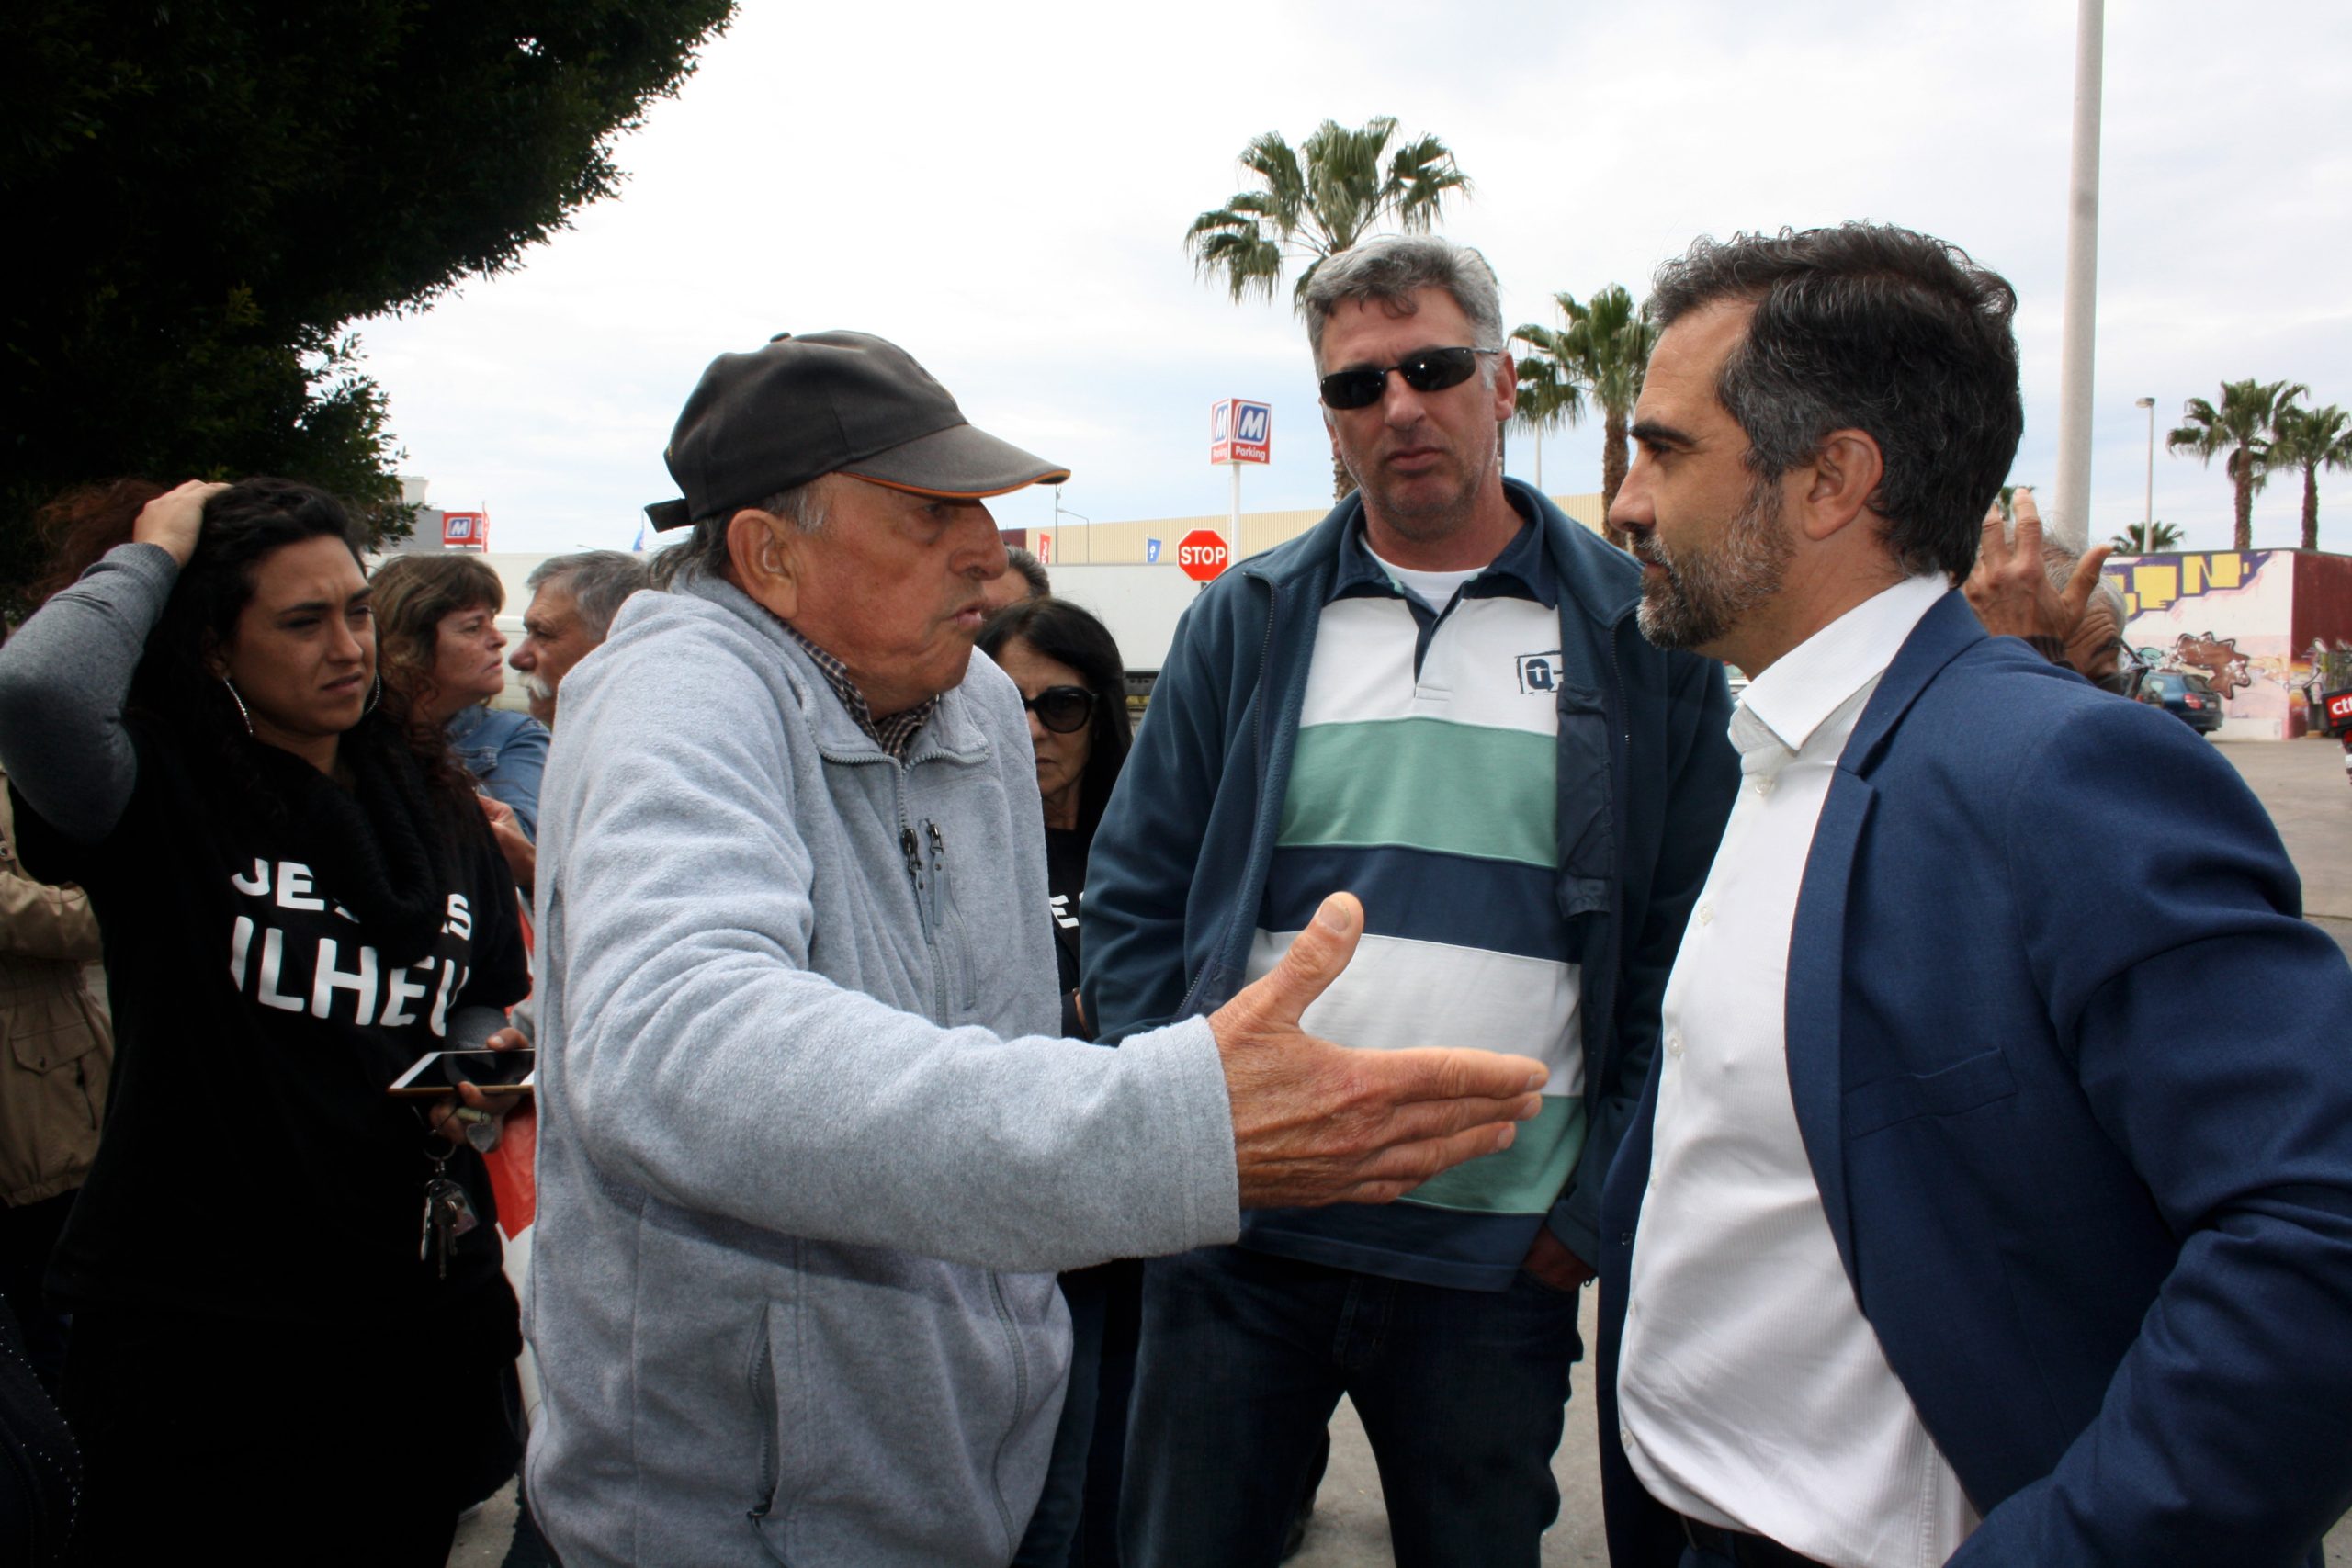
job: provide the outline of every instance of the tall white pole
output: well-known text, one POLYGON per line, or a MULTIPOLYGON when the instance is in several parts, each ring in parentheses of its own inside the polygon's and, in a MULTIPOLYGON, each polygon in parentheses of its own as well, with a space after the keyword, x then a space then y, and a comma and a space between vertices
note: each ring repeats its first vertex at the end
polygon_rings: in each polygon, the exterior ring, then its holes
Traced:
POLYGON ((2098 173, 2102 79, 2103 0, 2079 0, 2067 241, 2057 469, 2053 532, 2057 542, 2078 552, 2086 546, 2091 446, 2097 265, 2098 173))

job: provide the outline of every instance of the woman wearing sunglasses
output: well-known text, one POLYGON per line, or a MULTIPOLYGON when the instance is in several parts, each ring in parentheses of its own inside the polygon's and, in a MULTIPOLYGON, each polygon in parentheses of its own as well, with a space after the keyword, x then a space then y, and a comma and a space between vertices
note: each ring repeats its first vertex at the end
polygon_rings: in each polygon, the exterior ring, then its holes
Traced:
POLYGON ((1091 1038, 1078 1010, 1079 917, 1088 849, 1132 741, 1121 657, 1111 633, 1095 616, 1066 600, 1041 598, 1023 601, 1001 611, 983 626, 978 643, 1016 682, 1026 706, 1046 829, 1048 875, 1063 1002, 1063 1032, 1070 1038, 1091 1038))
MULTIPOLYGON (((1063 1003, 1062 1033, 1072 1038, 1091 1038, 1079 1004, 1080 910, 1089 848, 1132 740, 1121 657, 1111 633, 1095 616, 1066 600, 1038 597, 1010 605, 984 625, 978 644, 1013 679, 1026 707, 1045 818, 1051 909, 1063 1003)), ((1013 1568, 1072 1568, 1114 1561, 1117 1495, 1139 1314, 1139 1265, 1122 1260, 1061 1276, 1074 1336, 1069 1381, 1046 1483, 1013 1568)))
POLYGON ((422 1053, 481 1041, 529 986, 510 875, 438 729, 411 730, 401 695, 379 682, 375 627, 351 519, 326 493, 280 479, 229 485, 121 483, 59 502, 62 585, 0 650, 0 734, 27 869, 86 887, 100 925, 118 1050, 96 1157, 51 1264, 51 1286, 75 1314, 61 1401, 82 1445, 86 1475, 74 1561, 91 1564, 154 1561, 175 1539, 226 1540, 259 1524, 274 1540, 259 1555, 358 1563, 440 1564, 470 1488, 512 1468, 517 1453, 498 1377, 521 1348, 481 1166, 462 1134, 487 1109, 476 1089, 422 1116, 384 1090, 422 1053), (436 1190, 465 1223, 428 1226, 436 1190))

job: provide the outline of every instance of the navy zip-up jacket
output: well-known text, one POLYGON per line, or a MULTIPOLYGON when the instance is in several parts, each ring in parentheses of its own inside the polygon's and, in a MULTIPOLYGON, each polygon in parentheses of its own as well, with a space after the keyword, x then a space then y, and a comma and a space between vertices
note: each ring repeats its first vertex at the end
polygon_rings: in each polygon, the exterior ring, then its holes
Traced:
MULTIPOLYGON (((1182 618, 1144 723, 1093 843, 1082 910, 1083 995, 1102 1040, 1114 1040, 1221 1006, 1240 986, 1271 865, 1321 610, 1331 595, 1344 540, 1362 517, 1361 497, 1350 496, 1306 535, 1243 562, 1208 587, 1182 618)), ((1577 1168, 1546 1221, 1554 1235, 1588 1264, 1596 1260, 1602 1179, 1624 1134, 1656 1045, 1661 997, 1687 918, 1711 863, 1738 782, 1724 673, 1716 661, 1651 647, 1634 624, 1640 568, 1521 482, 1504 481, 1514 508, 1539 527, 1558 583, 1563 674, 1559 687, 1556 902, 1579 964, 1588 1134, 1577 1168)))

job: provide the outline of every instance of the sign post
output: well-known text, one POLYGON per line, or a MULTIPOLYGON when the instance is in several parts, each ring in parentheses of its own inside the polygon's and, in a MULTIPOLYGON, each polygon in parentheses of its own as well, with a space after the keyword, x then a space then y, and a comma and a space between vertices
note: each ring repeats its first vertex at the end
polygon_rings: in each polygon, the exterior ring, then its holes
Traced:
POLYGON ((1228 533, 1232 553, 1238 556, 1239 544, 1241 465, 1271 463, 1271 406, 1267 403, 1234 399, 1219 400, 1212 405, 1210 463, 1227 466, 1230 471, 1228 533))

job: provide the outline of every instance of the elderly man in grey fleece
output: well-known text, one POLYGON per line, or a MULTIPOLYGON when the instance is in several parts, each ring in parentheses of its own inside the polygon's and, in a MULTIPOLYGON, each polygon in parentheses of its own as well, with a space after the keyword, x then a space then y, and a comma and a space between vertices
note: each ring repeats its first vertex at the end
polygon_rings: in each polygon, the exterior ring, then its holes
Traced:
POLYGON ((1019 693, 974 647, 983 587, 1006 559, 983 499, 1065 473, 968 425, 946 391, 899 349, 869 335, 827 332, 716 360, 684 408, 666 457, 684 498, 649 509, 657 525, 695 528, 661 563, 666 591, 632 598, 599 654, 571 673, 544 791, 537 890, 541 1040, 538 1224, 530 1327, 547 1389, 526 1469, 533 1505, 567 1564, 768 1562, 1002 1568, 1038 1495, 1066 1378, 1069 1328, 1053 1270, 1233 1240, 1243 1207, 1387 1201, 1445 1168, 1502 1147, 1537 1107, 1538 1063, 1467 1049, 1360 1053, 1301 1034, 1299 1012, 1346 964, 1363 919, 1351 897, 1334 895, 1283 966, 1218 1011, 1103 1049, 1057 1039, 1040 809, 1019 693))

